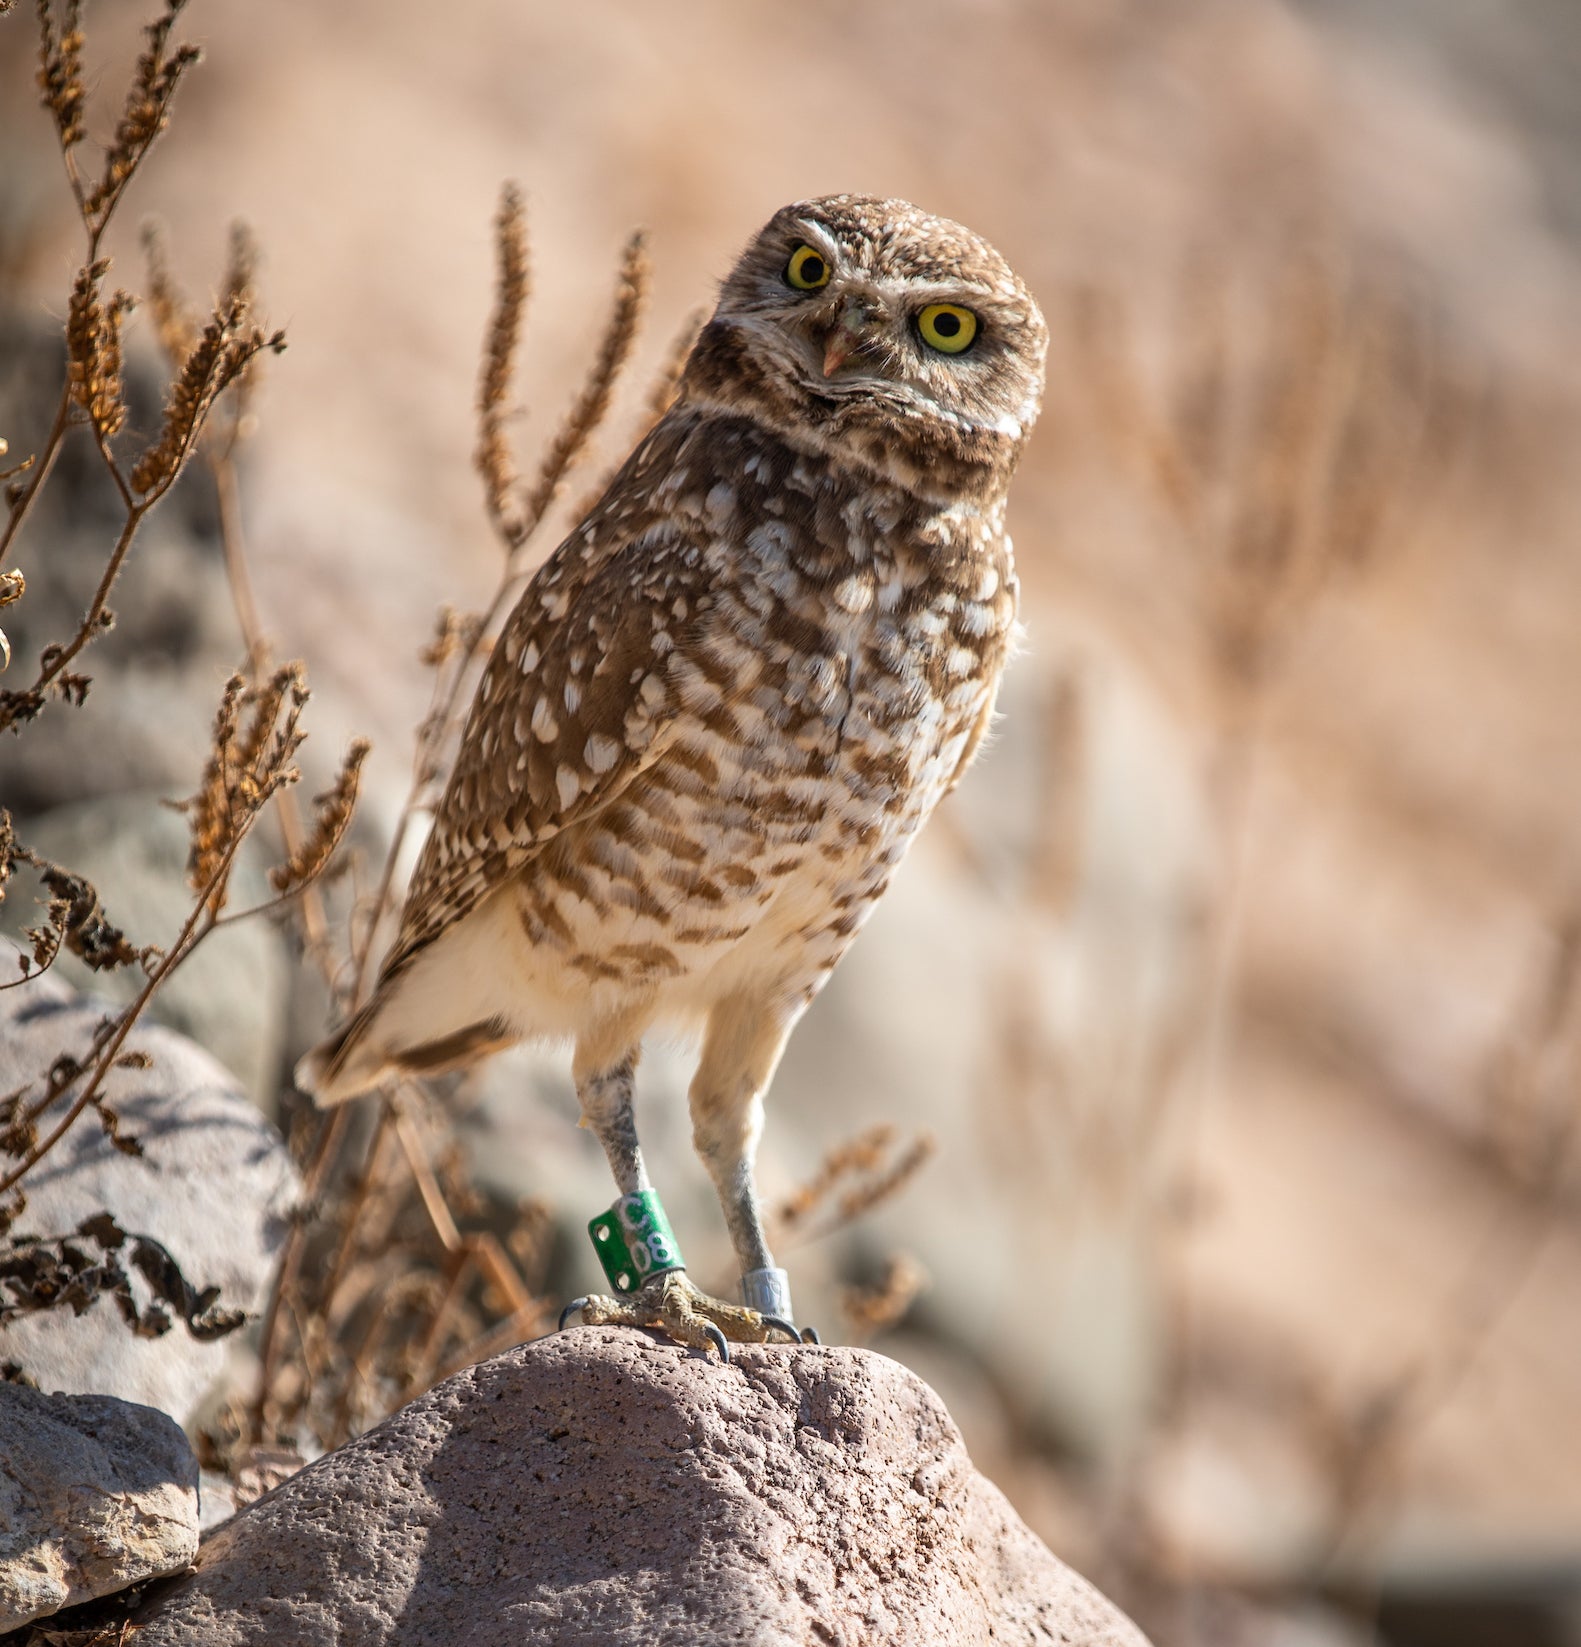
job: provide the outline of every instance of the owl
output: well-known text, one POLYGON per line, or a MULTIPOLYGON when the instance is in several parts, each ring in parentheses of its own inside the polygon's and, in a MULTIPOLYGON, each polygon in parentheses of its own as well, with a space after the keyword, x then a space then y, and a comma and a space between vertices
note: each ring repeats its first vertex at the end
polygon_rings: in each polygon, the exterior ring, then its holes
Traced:
POLYGON ((399 932, 368 1004, 298 1066, 299 1085, 330 1105, 399 1075, 438 1073, 525 1038, 569 1039, 580 1111, 608 1157, 637 1270, 621 1296, 578 1300, 584 1320, 656 1326, 698 1348, 795 1332, 787 1277, 770 1253, 753 1172, 766 1092, 789 1035, 873 910, 912 839, 979 750, 1014 636, 1018 589, 1005 522, 1007 488, 1040 406, 1047 332, 1036 302, 998 253, 970 230, 898 200, 844 194, 791 204, 774 215, 733 268, 686 364, 676 400, 526 589, 494 648, 467 721, 457 762, 413 876, 399 932), (742 1276, 743 1304, 708 1297, 690 1281, 669 1238, 640 1239, 659 1212, 634 1127, 633 1086, 644 1036, 659 1025, 698 1034, 701 1052, 688 1097, 695 1145, 717 1189, 742 1276))

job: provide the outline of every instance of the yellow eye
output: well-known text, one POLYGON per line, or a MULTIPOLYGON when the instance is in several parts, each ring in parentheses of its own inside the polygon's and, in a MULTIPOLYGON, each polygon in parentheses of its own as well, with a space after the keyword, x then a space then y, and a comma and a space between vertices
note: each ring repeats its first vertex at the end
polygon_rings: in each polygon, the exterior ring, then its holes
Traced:
POLYGON ((978 329, 977 317, 969 309, 951 304, 933 304, 923 309, 917 317, 917 328, 922 338, 931 348, 947 354, 959 354, 966 350, 975 339, 978 329))
POLYGON ((816 290, 826 285, 831 277, 830 267, 824 256, 812 247, 804 244, 800 246, 793 252, 784 272, 785 281, 795 289, 806 291, 816 290))

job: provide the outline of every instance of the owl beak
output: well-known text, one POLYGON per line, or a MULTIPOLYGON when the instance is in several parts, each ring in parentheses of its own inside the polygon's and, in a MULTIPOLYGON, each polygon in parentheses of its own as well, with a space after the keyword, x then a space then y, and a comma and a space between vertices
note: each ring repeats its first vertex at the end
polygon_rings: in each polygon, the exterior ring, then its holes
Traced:
POLYGON ((845 305, 834 328, 826 339, 822 368, 823 376, 828 379, 854 354, 867 343, 867 332, 873 317, 865 306, 853 300, 845 305))

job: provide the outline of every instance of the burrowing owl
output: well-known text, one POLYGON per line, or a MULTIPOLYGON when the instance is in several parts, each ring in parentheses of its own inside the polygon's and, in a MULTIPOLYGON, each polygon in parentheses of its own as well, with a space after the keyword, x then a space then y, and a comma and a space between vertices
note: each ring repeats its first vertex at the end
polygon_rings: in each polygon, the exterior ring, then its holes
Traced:
POLYGON ((1035 301, 999 255, 973 232, 900 201, 844 195, 784 207, 737 262, 686 366, 677 400, 525 591, 493 653, 466 725, 461 753, 411 884, 401 928, 369 1005, 299 1066, 299 1082, 325 1103, 341 1102, 400 1072, 433 1072, 526 1037, 571 1038, 582 1117, 601 1140, 623 1198, 649 1189, 633 1118, 633 1077, 645 1033, 658 1022, 701 1027, 701 1058, 689 1095, 696 1145, 717 1187, 742 1272, 746 1309, 703 1296, 678 1269, 656 1275, 626 1300, 592 1299, 583 1318, 659 1324, 688 1344, 766 1337, 765 1315, 789 1316, 789 1289, 766 1244, 752 1172, 765 1092, 790 1032, 865 921, 914 835, 978 750, 1012 640, 1018 590, 1004 518, 1008 484, 1040 404, 1047 331, 1035 301))

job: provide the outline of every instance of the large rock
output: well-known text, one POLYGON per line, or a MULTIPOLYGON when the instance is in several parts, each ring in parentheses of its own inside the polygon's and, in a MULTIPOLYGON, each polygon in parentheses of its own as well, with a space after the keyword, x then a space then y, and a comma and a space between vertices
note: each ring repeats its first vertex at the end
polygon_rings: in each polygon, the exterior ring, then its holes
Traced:
MULTIPOLYGON (((199 1047, 167 1029, 139 1026, 130 1036, 127 1049, 147 1054, 149 1066, 112 1070, 105 1089, 109 1106, 144 1152, 135 1158, 113 1148, 93 1113, 85 1114, 22 1183, 29 1202, 11 1235, 63 1236, 100 1211, 109 1211, 122 1229, 162 1243, 194 1287, 218 1286, 220 1306, 251 1311, 259 1306, 300 1191, 296 1173, 278 1133, 254 1108, 228 1073, 199 1047)), ((17 1363, 41 1389, 110 1394, 155 1406, 184 1424, 228 1367, 230 1340, 198 1341, 179 1323, 156 1339, 132 1335, 111 1296, 99 1296, 81 1316, 64 1307, 24 1316, 0 1329, 0 1360, 17 1363)), ((0 1094, 37 1078, 61 1053, 83 1054, 104 1008, 47 974, 24 987, 0 992, 0 1094)), ((150 1301, 144 1278, 135 1272, 130 1278, 139 1307, 150 1301)), ((9 957, 0 949, 0 969, 9 972, 9 957)))
POLYGON ((630 1330, 585 1328, 534 1342, 449 1379, 358 1440, 321 1459, 212 1535, 193 1573, 148 1602, 137 1618, 139 1647, 429 1647, 596 1643, 601 1647, 745 1641, 765 1647, 898 1641, 916 1647, 972 1642, 1058 1642, 1070 1647, 1146 1647, 1135 1626, 1046 1550, 974 1468, 939 1398, 900 1365, 861 1349, 741 1346, 731 1367, 630 1330))
POLYGON ((180 1428, 162 1412, 102 1395, 56 1396, 0 1382, 0 1631, 186 1567, 198 1550, 198 1465, 180 1428))

